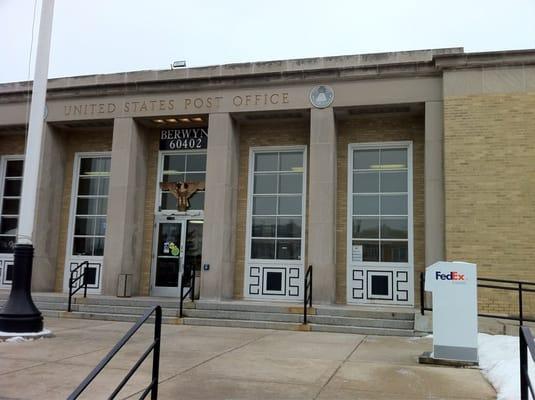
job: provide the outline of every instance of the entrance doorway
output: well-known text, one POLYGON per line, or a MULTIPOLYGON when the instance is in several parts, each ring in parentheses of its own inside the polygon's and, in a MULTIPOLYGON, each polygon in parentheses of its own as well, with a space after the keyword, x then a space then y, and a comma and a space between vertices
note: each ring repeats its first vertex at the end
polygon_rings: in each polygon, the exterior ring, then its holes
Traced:
POLYGON ((189 288, 191 271, 193 270, 200 274, 201 266, 203 221, 198 219, 190 219, 179 216, 162 216, 157 217, 154 234, 154 244, 153 253, 151 295, 158 296, 179 297, 181 279, 185 276, 184 286, 189 288))

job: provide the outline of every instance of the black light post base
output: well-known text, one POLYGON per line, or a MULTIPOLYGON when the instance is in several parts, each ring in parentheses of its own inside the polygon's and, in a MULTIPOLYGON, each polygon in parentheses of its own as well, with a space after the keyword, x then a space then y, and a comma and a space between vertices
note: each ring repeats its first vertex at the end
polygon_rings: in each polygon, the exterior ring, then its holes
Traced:
POLYGON ((28 332, 41 332, 43 329, 43 319, 41 313, 33 302, 31 295, 31 282, 33 258, 33 254, 34 250, 32 244, 16 244, 14 252, 13 280, 10 295, 6 303, 0 311, 0 331, 21 333, 28 332))

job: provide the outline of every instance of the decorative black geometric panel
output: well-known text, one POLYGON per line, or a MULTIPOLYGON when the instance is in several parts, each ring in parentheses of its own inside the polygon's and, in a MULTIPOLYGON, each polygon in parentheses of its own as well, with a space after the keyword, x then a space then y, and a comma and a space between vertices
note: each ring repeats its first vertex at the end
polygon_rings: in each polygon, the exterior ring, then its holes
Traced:
POLYGON ((282 280, 283 276, 282 272, 278 272, 268 271, 266 274, 266 280, 265 282, 266 290, 271 291, 281 291, 282 289, 282 280))
MULTIPOLYGON (((99 289, 100 285, 100 276, 101 272, 102 264, 98 262, 89 262, 87 267, 83 268, 86 272, 86 277, 88 284, 88 289, 99 289)), ((78 262, 70 262, 69 268, 72 272, 82 261, 78 262)), ((83 284, 83 280, 80 280, 75 283, 74 289, 80 285, 83 284)), ((74 279, 81 275, 79 270, 78 272, 74 273, 73 277, 74 279)))
POLYGON ((300 289, 301 285, 299 281, 301 268, 293 267, 288 269, 288 278, 289 282, 288 287, 288 294, 289 296, 298 297, 300 294, 300 289))
POLYGON ((279 295, 286 296, 286 268, 268 267, 262 267, 262 295, 279 295))
POLYGON ((400 286, 401 285, 408 287, 408 272, 406 271, 396 271, 396 300, 399 301, 408 301, 408 293, 409 295, 408 289, 401 289, 400 286))
POLYGON ((363 300, 364 298, 364 271, 359 269, 353 269, 352 272, 352 279, 353 283, 352 292, 352 298, 356 300, 363 300))
POLYGON ((389 280, 388 276, 382 275, 372 275, 371 278, 371 294, 373 295, 388 296, 389 292, 389 280))
POLYGON ((367 299, 372 300, 378 299, 385 300, 393 300, 393 271, 383 270, 367 270, 366 273, 367 291, 366 289, 367 299), (377 290, 374 290, 374 285, 376 282, 378 286, 377 290))
POLYGON ((249 270, 249 276, 251 279, 248 289, 249 295, 256 295, 260 294, 260 288, 261 272, 260 267, 250 267, 249 270))

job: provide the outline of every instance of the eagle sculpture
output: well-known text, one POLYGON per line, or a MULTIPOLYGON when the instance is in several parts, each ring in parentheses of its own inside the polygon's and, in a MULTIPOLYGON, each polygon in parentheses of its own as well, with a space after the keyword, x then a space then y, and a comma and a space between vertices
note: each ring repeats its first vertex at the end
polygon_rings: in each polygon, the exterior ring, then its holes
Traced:
POLYGON ((177 200, 177 209, 182 212, 186 211, 190 206, 189 200, 193 194, 199 190, 205 190, 205 182, 198 182, 160 182, 160 188, 173 194, 173 195, 177 200))

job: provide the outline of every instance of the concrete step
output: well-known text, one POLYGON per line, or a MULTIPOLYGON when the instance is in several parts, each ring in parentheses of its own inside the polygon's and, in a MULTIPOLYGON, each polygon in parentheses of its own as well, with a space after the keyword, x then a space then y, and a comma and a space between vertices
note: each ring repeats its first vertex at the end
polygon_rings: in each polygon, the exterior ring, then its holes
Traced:
POLYGON ((387 310, 380 308, 361 307, 341 306, 325 306, 321 305, 315 307, 316 315, 324 315, 357 318, 391 319, 402 320, 407 320, 414 321, 414 313, 413 309, 401 309, 393 310, 391 309, 387 310))
MULTIPOLYGON (((73 310, 76 311, 88 313, 118 314, 129 315, 135 315, 139 317, 145 313, 149 307, 140 307, 113 305, 97 305, 75 304, 73 306, 73 310)), ((178 313, 178 308, 172 308, 162 307, 162 316, 177 317, 178 313)))
POLYGON ((252 328, 259 329, 288 330, 303 330, 303 325, 299 323, 295 323, 272 321, 244 320, 221 319, 215 318, 216 319, 206 318, 188 318, 183 318, 183 324, 187 325, 208 326, 225 327, 252 328))
POLYGON ((369 335, 390 336, 400 336, 409 337, 416 336, 415 331, 408 329, 375 328, 371 327, 350 326, 332 325, 313 324, 309 324, 311 331, 320 332, 344 333, 351 334, 369 335))
POLYGON ((349 326, 360 327, 386 328, 399 329, 407 329, 412 330, 414 327, 414 322, 410 320, 391 319, 369 318, 360 318, 346 317, 323 315, 312 315, 308 317, 308 321, 313 324, 324 325, 349 326))
POLYGON ((184 310, 185 317, 199 318, 216 319, 241 320, 253 321, 281 322, 298 323, 302 323, 303 317, 299 314, 292 314, 269 312, 257 312, 239 311, 217 310, 193 309, 184 310))
MULTIPOLYGON (((131 322, 136 322, 140 316, 131 314, 117 314, 97 313, 81 312, 75 311, 71 312, 47 310, 41 310, 43 316, 48 317, 75 319, 82 319, 97 320, 108 321, 131 322)), ((182 323, 180 319, 176 317, 170 317, 162 316, 162 323, 167 324, 172 324, 176 325, 182 323)), ((148 320, 154 321, 154 317, 152 317, 148 320)))
MULTIPOLYGON (((40 302, 51 303, 67 303, 68 299, 67 295, 59 293, 53 293, 49 294, 32 294, 32 300, 36 303, 40 302)), ((4 290, 0 292, 0 303, 4 303, 9 297, 9 292, 4 290)))
POLYGON ((303 310, 303 307, 301 303, 265 303, 250 301, 246 302, 238 301, 226 301, 218 302, 202 301, 195 301, 195 308, 199 310, 213 310, 236 311, 252 312, 273 313, 298 314, 302 314, 303 310))

